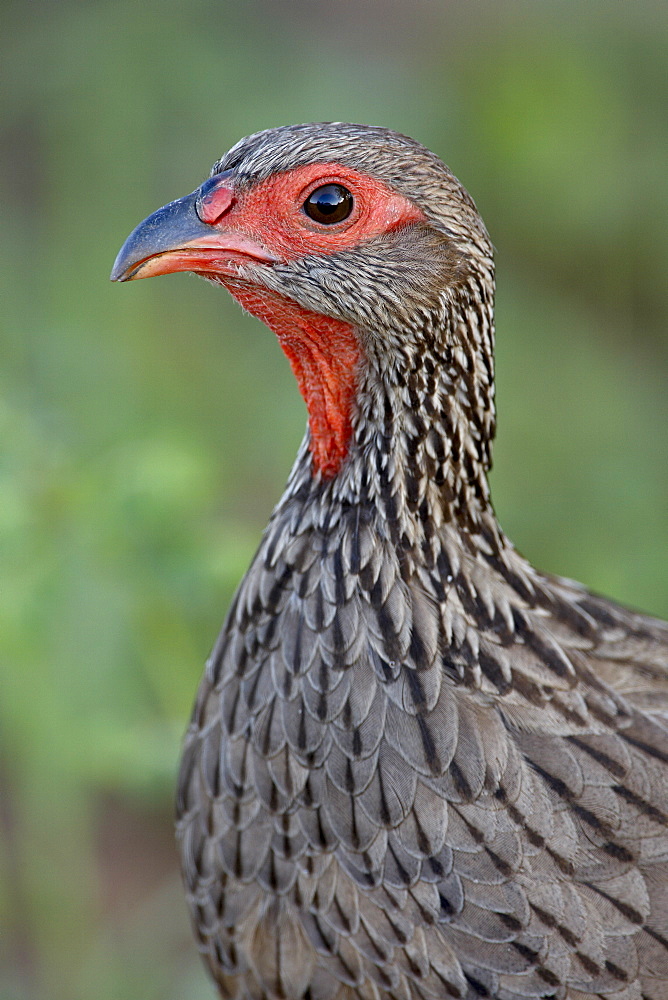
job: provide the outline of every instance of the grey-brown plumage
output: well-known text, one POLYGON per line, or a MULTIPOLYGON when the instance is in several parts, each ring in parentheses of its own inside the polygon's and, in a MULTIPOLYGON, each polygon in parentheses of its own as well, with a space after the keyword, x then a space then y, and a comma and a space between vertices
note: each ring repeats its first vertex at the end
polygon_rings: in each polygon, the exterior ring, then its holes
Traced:
POLYGON ((504 537, 490 504, 487 479, 493 430, 493 260, 489 238, 470 198, 438 158, 413 141, 383 129, 331 124, 274 129, 243 140, 214 167, 214 174, 229 171, 240 191, 312 161, 336 162, 373 176, 420 208, 425 220, 328 255, 240 266, 241 277, 313 311, 351 323, 362 349, 348 452, 335 477, 314 470, 308 435, 207 666, 186 740, 178 796, 178 829, 186 886, 200 948, 223 997, 277 1000, 429 1000, 437 998, 668 1000, 668 626, 594 596, 578 584, 536 572, 504 537))

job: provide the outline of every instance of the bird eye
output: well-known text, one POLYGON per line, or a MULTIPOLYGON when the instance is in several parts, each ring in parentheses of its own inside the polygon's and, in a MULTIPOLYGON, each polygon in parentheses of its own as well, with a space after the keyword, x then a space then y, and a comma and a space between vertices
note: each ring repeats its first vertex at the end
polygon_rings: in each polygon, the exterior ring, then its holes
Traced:
POLYGON ((332 183, 321 186, 314 190, 305 201, 303 207, 307 215, 314 221, 324 225, 339 223, 349 217, 353 208, 353 197, 350 191, 341 185, 332 183))

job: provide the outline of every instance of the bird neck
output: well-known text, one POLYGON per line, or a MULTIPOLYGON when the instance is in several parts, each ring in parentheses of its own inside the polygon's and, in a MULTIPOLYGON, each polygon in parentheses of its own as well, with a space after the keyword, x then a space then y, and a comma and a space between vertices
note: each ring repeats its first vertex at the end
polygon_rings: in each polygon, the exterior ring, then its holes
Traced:
POLYGON ((332 479, 313 473, 313 421, 290 478, 287 496, 295 495, 356 506, 369 507, 380 515, 397 544, 415 551, 424 550, 441 526, 448 524, 467 535, 469 545, 499 549, 505 544, 491 505, 487 476, 491 463, 491 447, 495 426, 493 355, 493 286, 473 278, 459 288, 456 296, 444 294, 438 308, 408 326, 359 337, 364 346, 364 360, 359 364, 346 456, 332 479))

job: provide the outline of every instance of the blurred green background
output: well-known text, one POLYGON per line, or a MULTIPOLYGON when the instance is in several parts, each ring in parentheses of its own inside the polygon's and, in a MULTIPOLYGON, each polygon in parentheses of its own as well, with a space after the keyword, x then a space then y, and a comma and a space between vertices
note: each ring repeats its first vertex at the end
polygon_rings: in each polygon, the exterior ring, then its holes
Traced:
POLYGON ((172 796, 179 745, 205 657, 282 486, 304 427, 304 407, 274 338, 218 291, 186 275, 113 287, 107 277, 118 247, 140 218, 200 184, 214 159, 240 137, 259 128, 296 121, 340 119, 384 124, 413 135, 440 153, 475 196, 498 250, 498 442, 493 482, 498 513, 509 534, 536 565, 572 576, 631 605, 668 617, 668 337, 668 74, 668 9, 663 2, 506 2, 222 0, 4 2, 2 13, 0 180, 2 202, 0 460, 0 996, 5 1000, 199 1000, 213 995, 191 943, 171 833, 172 796))

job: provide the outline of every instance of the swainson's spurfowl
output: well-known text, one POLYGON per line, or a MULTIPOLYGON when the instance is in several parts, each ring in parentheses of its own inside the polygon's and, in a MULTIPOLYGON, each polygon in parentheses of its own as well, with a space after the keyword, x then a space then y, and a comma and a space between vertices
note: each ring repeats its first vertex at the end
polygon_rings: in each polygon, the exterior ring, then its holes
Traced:
POLYGON ((187 894, 201 950, 222 997, 279 1000, 435 1000, 439 998, 668 1000, 668 626, 595 596, 576 583, 537 572, 513 547, 495 520, 487 480, 494 427, 493 324, 493 248, 473 201, 442 161, 418 143, 384 128, 329 123, 277 128, 246 137, 217 162, 201 188, 155 212, 134 231, 119 254, 112 276, 121 281, 187 269, 219 284, 275 331, 308 407, 308 431, 286 486, 206 667, 185 745, 178 795, 178 830, 187 894))

